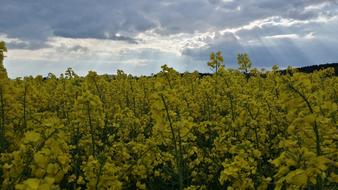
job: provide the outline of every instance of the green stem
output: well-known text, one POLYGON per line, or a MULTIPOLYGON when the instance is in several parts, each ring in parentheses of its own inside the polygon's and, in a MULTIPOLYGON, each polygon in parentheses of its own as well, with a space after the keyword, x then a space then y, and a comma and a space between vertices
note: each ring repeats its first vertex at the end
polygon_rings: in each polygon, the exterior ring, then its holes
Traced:
POLYGON ((173 126, 172 121, 170 116, 168 107, 163 95, 161 93, 161 98, 163 102, 166 112, 167 118, 169 122, 170 130, 171 128, 172 138, 174 139, 172 139, 174 146, 175 155, 176 161, 177 171, 179 178, 179 190, 182 190, 183 188, 183 179, 182 166, 180 157, 181 152, 180 151, 182 150, 178 150, 176 137, 173 126))
POLYGON ((95 158, 96 158, 95 145, 94 130, 92 123, 92 120, 90 112, 90 106, 88 101, 87 104, 87 112, 89 125, 90 129, 92 144, 92 153, 95 158))

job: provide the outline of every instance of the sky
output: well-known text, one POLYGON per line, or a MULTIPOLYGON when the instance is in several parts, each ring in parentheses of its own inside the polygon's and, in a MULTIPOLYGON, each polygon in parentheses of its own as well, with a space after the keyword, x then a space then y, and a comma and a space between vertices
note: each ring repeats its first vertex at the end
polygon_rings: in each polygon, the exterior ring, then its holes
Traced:
POLYGON ((41 75, 45 76, 49 73, 61 74, 70 66, 78 75, 86 75, 91 69, 101 74, 114 74, 118 69, 133 75, 148 75, 159 72, 161 65, 166 64, 180 72, 190 71, 211 72, 207 65, 210 52, 221 51, 224 58, 224 63, 227 68, 237 68, 236 57, 238 53, 248 53, 254 67, 268 69, 277 64, 282 68, 289 66, 300 66, 338 62, 338 0, 94 0, 0 0, 0 40, 5 41, 8 47, 8 51, 5 63, 9 76, 13 78, 31 75, 41 75))

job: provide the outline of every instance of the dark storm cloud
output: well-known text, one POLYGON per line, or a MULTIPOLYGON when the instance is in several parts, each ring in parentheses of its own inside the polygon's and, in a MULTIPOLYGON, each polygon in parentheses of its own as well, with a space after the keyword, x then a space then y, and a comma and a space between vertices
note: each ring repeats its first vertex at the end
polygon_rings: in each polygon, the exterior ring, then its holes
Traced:
POLYGON ((96 1, 84 0, 2 0, 0 8, 0 32, 12 37, 16 37, 27 40, 36 40, 45 41, 48 37, 57 36, 75 38, 89 38, 106 39, 113 35, 112 40, 124 40, 131 43, 135 43, 134 35, 156 27, 161 34, 171 34, 184 32, 205 31, 227 27, 234 27, 242 25, 257 19, 261 19, 271 16, 280 16, 284 17, 304 20, 316 17, 321 14, 329 14, 330 11, 323 12, 317 10, 307 11, 303 8, 310 5, 314 5, 326 2, 332 4, 331 7, 337 4, 337 0, 305 0, 301 1, 287 0, 272 1, 270 0, 239 0, 235 1, 213 0, 179 0, 175 1, 163 0, 140 0, 136 1, 128 0, 100 0, 96 1), (122 37, 115 37, 115 33, 123 33, 122 37))
POLYGON ((7 36, 21 39, 29 41, 46 41, 48 37, 57 36, 73 38, 86 38, 109 39, 137 43, 132 37, 124 36, 115 36, 116 33, 121 32, 131 35, 135 33, 144 31, 154 27, 153 23, 144 17, 143 13, 137 10, 137 5, 131 1, 115 1, 101 0, 97 1, 63 0, 56 1, 36 0, 27 0, 23 1, 13 0, 5 0, 1 2, 0 11, 0 33, 6 34, 7 36), (135 5, 132 7, 129 5, 135 5))

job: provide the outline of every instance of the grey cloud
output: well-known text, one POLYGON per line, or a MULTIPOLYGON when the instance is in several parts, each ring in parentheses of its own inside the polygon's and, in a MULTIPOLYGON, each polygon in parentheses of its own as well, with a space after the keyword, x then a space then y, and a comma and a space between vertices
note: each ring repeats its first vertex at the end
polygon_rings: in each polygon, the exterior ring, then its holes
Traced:
POLYGON ((22 49, 35 50, 43 48, 45 48, 49 47, 49 45, 39 40, 32 40, 28 41, 17 42, 15 41, 7 43, 8 50, 9 49, 22 49))
POLYGON ((137 1, 127 0, 122 1, 112 0, 101 0, 97 1, 81 0, 61 0, 57 1, 47 0, 28 0, 24 1, 16 0, 3 0, 0 9, 0 33, 4 33, 11 37, 16 37, 28 40, 37 40, 44 41, 51 36, 58 36, 74 38, 91 38, 106 39, 105 33, 115 34, 116 33, 124 33, 127 38, 114 38, 111 40, 124 40, 131 43, 136 43, 132 39, 137 33, 156 28, 161 28, 161 30, 155 30, 164 35, 174 33, 215 30, 227 27, 234 27, 242 25, 258 19, 279 15, 287 18, 302 19, 302 20, 316 17, 321 14, 329 14, 330 10, 322 11, 304 11, 304 7, 325 2, 332 4, 331 9, 337 8, 337 0, 306 0, 302 1, 286 0, 273 1, 269 0, 242 0, 232 1, 210 0, 179 0, 175 1, 141 0, 137 1), (240 6, 241 11, 231 11, 240 6))
POLYGON ((20 39, 45 42, 49 36, 57 36, 75 38, 90 38, 107 39, 105 33, 109 33, 114 34, 122 31, 128 36, 110 38, 113 40, 123 40, 132 43, 136 42, 128 34, 132 35, 149 29, 155 25, 147 19, 137 10, 137 6, 129 7, 136 4, 131 1, 109 1, 105 0, 95 1, 81 1, 77 0, 67 1, 63 0, 57 1, 46 1, 38 0, 34 1, 30 0, 25 1, 11 0, 5 0, 1 3, 0 10, 0 33, 5 34, 10 37, 20 38, 20 39))
POLYGON ((197 48, 193 49, 189 48, 184 50, 182 54, 193 57, 196 60, 207 62, 209 57, 209 53, 214 52, 221 51, 226 62, 230 63, 230 65, 234 66, 234 62, 236 58, 237 57, 233 56, 244 51, 243 47, 240 43, 232 33, 225 33, 224 35, 218 34, 216 36, 213 40, 208 42, 208 46, 206 47, 197 48))
POLYGON ((119 41, 123 41, 133 44, 137 44, 139 43, 138 40, 130 37, 124 36, 115 36, 111 37, 112 40, 119 41))
POLYGON ((175 33, 179 31, 184 32, 204 31, 238 27, 259 19, 262 19, 273 16, 277 16, 299 20, 305 20, 315 18, 322 15, 326 15, 330 16, 337 15, 336 11, 338 7, 336 1, 324 1, 319 0, 313 1, 299 1, 289 0, 281 1, 263 0, 259 1, 255 0, 242 0, 232 1, 210 0, 206 2, 204 1, 189 1, 189 0, 182 3, 176 4, 170 7, 170 9, 162 9, 161 13, 155 12, 148 13, 155 16, 152 17, 157 17, 166 30, 167 33, 175 33), (316 11, 305 10, 305 7, 312 5, 317 5, 324 2, 329 3, 329 6, 322 10, 314 10, 316 11), (240 8, 239 11, 235 9, 240 8))
POLYGON ((67 49, 70 51, 75 52, 88 52, 89 50, 89 48, 88 47, 84 47, 79 45, 74 46, 67 49))
POLYGON ((293 44, 291 40, 278 41, 278 46, 267 46, 262 44, 254 46, 243 46, 239 43, 235 41, 225 43, 220 41, 219 43, 215 43, 207 48, 203 48, 185 51, 189 56, 194 56, 196 60, 198 60, 206 63, 208 60, 208 56, 210 52, 221 51, 224 58, 224 63, 227 68, 236 68, 238 67, 236 58, 237 54, 246 52, 248 53, 253 63, 253 67, 260 68, 270 68, 276 64, 282 67, 287 67, 288 65, 299 66, 303 64, 308 64, 310 65, 316 62, 310 59, 309 59, 306 53, 300 49, 297 45, 293 44))
POLYGON ((251 30, 243 30, 237 33, 242 39, 238 40, 230 34, 218 35, 214 40, 208 41, 209 46, 201 48, 184 50, 184 54, 192 57, 195 59, 206 63, 208 60, 210 52, 215 51, 221 51, 225 59, 225 63, 227 67, 237 67, 236 60, 236 56, 238 53, 247 52, 252 60, 255 67, 271 68, 273 65, 277 64, 281 67, 286 67, 290 65, 295 66, 301 66, 315 64, 321 64, 331 62, 337 62, 338 58, 337 54, 334 52, 338 47, 338 39, 335 37, 338 24, 338 18, 328 24, 324 23, 310 23, 300 26, 301 25, 296 25, 286 28, 282 26, 265 25, 264 27, 260 28, 258 27, 251 30), (301 37, 300 39, 276 39, 268 40, 263 37, 277 35, 288 35, 290 34, 294 34, 301 37), (311 33, 314 33, 314 39, 307 39, 303 37, 311 33))

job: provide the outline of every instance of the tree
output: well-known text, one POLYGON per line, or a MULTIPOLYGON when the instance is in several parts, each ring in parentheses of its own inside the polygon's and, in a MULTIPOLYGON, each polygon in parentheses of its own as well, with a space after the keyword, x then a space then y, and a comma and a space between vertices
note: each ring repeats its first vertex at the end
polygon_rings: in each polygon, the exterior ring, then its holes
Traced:
POLYGON ((248 73, 248 71, 251 67, 252 63, 247 53, 243 53, 245 54, 238 54, 237 57, 237 63, 238 63, 240 67, 239 68, 240 70, 244 70, 245 73, 248 73))
POLYGON ((0 76, 1 80, 3 78, 7 78, 7 72, 3 65, 3 61, 5 56, 4 55, 5 52, 7 52, 7 50, 5 42, 1 41, 0 42, 0 76))
POLYGON ((7 93, 8 86, 7 82, 8 83, 7 79, 8 79, 6 70, 3 65, 4 53, 5 52, 7 52, 7 49, 5 43, 6 42, 0 41, 0 151, 2 152, 3 149, 7 146, 6 143, 7 142, 5 138, 5 119, 6 115, 5 110, 5 96, 7 93))
POLYGON ((7 48, 6 47, 5 42, 1 41, 0 44, 0 60, 2 61, 4 56, 4 52, 7 52, 7 48))
POLYGON ((220 67, 224 67, 224 60, 222 56, 220 51, 219 51, 215 54, 213 51, 210 55, 210 61, 208 62, 208 66, 212 68, 213 70, 215 67, 215 72, 217 73, 220 67))

